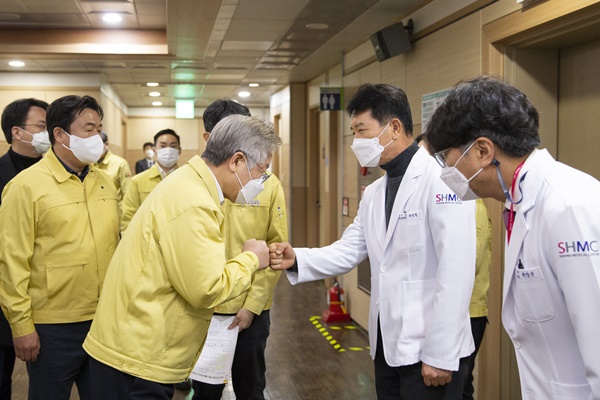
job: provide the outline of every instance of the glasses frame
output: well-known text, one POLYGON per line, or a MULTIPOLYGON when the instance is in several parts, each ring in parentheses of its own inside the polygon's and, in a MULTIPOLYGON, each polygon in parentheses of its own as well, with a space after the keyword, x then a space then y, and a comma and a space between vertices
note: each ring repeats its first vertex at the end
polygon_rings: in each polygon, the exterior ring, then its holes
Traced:
POLYGON ((47 129, 47 125, 45 124, 23 124, 19 126, 22 129, 27 126, 34 126, 41 130, 40 132, 46 131, 47 129))
POLYGON ((249 159, 253 162, 254 162, 257 167, 258 167, 262 174, 260 181, 261 184, 265 182, 271 175, 267 173, 267 171, 262 168, 258 162, 257 162, 245 152, 242 151, 243 154, 249 159))
POLYGON ((435 153, 434 154, 433 156, 439 165, 443 168, 447 167, 446 160, 447 153, 453 148, 451 147, 445 149, 435 153))

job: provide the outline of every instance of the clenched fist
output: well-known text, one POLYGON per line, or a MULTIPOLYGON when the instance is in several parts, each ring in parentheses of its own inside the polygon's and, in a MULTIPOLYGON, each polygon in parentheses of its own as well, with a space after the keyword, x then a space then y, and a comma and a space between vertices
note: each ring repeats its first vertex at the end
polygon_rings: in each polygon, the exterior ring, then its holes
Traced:
POLYGON ((269 249, 266 244, 263 240, 250 239, 245 242, 243 247, 243 251, 248 251, 252 252, 256 254, 259 260, 259 269, 265 269, 269 264, 270 258, 269 249))
POLYGON ((287 242, 280 243, 272 243, 269 245, 270 255, 270 265, 271 269, 276 270, 282 270, 291 268, 294 265, 296 257, 295 253, 291 245, 287 242))

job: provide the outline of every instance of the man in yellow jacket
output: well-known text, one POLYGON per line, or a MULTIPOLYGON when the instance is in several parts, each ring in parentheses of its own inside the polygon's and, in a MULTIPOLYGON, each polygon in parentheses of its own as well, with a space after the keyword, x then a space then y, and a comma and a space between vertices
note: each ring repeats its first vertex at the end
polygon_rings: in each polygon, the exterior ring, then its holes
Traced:
POLYGON ((101 132, 101 137, 104 144, 104 151, 98 161, 93 165, 96 167, 104 171, 108 176, 112 178, 116 188, 120 207, 121 205, 125 192, 126 193, 131 177, 131 170, 127 161, 123 158, 112 153, 109 149, 108 135, 104 132, 101 132))
POLYGON ((0 304, 11 326, 16 356, 27 363, 29 379, 29 399, 69 400, 74 381, 82 400, 91 399, 89 359, 82 346, 95 312, 105 273, 118 241, 118 205, 116 191, 111 179, 103 172, 90 165, 100 158, 103 147, 99 134, 102 128, 102 109, 95 99, 88 96, 65 96, 54 101, 48 106, 46 120, 52 147, 41 161, 22 172, 7 184, 4 190, 0 210, 0 304))
POLYGON ((265 242, 251 239, 245 243, 240 254, 227 261, 224 239, 224 217, 220 207, 224 200, 250 202, 261 192, 262 171, 267 169, 273 154, 281 144, 281 139, 275 135, 272 125, 252 117, 233 115, 222 120, 213 131, 202 158, 196 156, 156 187, 136 212, 115 253, 106 276, 106 284, 98 305, 96 316, 83 346, 92 358, 90 365, 94 376, 93 391, 95 399, 171 399, 174 391, 173 385, 187 378, 203 346, 214 308, 240 295, 249 288, 255 271, 268 265, 270 256, 265 242))
MULTIPOLYGON (((281 273, 267 268, 254 274, 249 290, 236 298, 215 308, 215 313, 235 316, 234 322, 229 326, 230 330, 238 325, 239 331, 232 368, 232 378, 235 395, 240 399, 265 399, 263 394, 266 384, 265 374, 266 370, 265 355, 266 344, 270 329, 270 309, 274 290, 281 273)), ((263 182, 264 189, 250 205, 236 204, 226 199, 222 207, 225 218, 225 240, 227 259, 240 253, 246 240, 250 238, 265 240, 267 244, 288 240, 286 208, 282 185, 275 175, 269 174, 267 179, 263 182)), ((206 108, 203 117, 206 132, 204 136, 207 141, 215 125, 224 117, 235 114, 251 115, 247 107, 231 100, 222 99, 214 102, 206 108)), ((194 395, 193 399, 220 400, 225 384, 214 385, 193 380, 194 395)))
POLYGON ((138 174, 133 177, 123 200, 122 207, 121 232, 125 231, 134 215, 142 203, 153 189, 159 183, 169 174, 177 169, 177 162, 181 153, 180 138, 178 134, 172 129, 163 129, 154 136, 154 148, 156 151, 156 162, 148 169, 138 174))

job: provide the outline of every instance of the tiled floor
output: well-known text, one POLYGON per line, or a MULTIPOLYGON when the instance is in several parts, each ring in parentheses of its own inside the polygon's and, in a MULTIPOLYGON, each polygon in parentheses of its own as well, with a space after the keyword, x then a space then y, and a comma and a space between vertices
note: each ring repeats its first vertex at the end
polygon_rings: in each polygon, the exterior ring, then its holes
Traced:
MULTIPOLYGON (((318 399, 337 400, 347 400, 375 399, 373 364, 368 352, 368 340, 366 334, 354 324, 324 324, 320 319, 321 312, 327 308, 326 297, 327 290, 321 281, 291 286, 286 277, 282 277, 277 287, 271 312, 271 332, 267 347, 267 387, 265 391, 265 397, 270 400, 314 400, 318 399)), ((23 400, 27 398, 27 376, 23 362, 18 361, 13 378, 13 400, 23 400)), ((181 400, 192 397, 189 392, 177 391, 173 400, 181 400)), ((223 400, 236 399, 230 384, 225 391, 223 400)), ((75 388, 71 400, 79 399, 75 388)))

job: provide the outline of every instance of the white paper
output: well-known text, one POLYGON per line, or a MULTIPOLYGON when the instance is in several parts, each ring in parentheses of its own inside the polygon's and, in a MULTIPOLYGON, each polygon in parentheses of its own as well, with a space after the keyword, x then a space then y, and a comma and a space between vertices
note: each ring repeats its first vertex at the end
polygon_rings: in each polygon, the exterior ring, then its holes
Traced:
POLYGON ((226 328, 234 321, 235 315, 231 316, 213 315, 209 328, 206 341, 197 362, 189 377, 194 380, 211 384, 222 384, 227 382, 230 377, 239 328, 237 326, 233 329, 229 330, 226 328))

